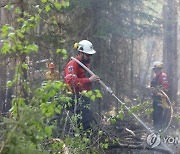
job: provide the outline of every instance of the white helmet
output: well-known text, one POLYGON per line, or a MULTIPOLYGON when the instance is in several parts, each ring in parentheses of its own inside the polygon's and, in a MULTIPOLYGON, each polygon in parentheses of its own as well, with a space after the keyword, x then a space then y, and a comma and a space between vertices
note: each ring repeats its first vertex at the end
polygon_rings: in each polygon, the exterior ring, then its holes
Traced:
POLYGON ((157 68, 162 69, 163 67, 163 63, 158 61, 157 61, 153 63, 153 69, 157 68))
POLYGON ((96 52, 93 48, 93 46, 91 42, 87 40, 83 40, 79 42, 78 45, 78 46, 77 50, 84 53, 89 54, 95 54, 96 52))

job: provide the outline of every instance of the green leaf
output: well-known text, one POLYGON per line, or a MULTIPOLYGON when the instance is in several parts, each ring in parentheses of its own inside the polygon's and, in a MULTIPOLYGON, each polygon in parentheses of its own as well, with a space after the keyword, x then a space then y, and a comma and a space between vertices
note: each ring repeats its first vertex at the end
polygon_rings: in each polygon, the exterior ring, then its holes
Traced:
POLYGON ((100 143, 100 146, 105 149, 109 148, 108 147, 108 143, 100 143))
POLYGON ((10 44, 8 43, 4 43, 1 49, 1 52, 4 54, 8 53, 10 50, 10 44))
POLYGON ((46 104, 44 103, 40 105, 40 110, 41 108, 42 113, 46 113, 46 104))
POLYGON ((13 83, 12 81, 8 81, 6 85, 7 87, 11 87, 13 83))
POLYGON ((101 93, 97 93, 96 96, 98 98, 102 98, 102 94, 101 93))
POLYGON ((50 126, 46 126, 48 127, 45 127, 45 133, 48 135, 46 136, 51 136, 52 132, 52 128, 50 126))
POLYGON ((34 21, 35 17, 33 16, 32 16, 27 20, 30 21, 34 21))
POLYGON ((9 38, 13 38, 15 35, 15 33, 13 32, 11 33, 9 33, 8 36, 9 38))
POLYGON ((66 56, 65 54, 63 57, 64 60, 68 58, 67 54, 66 56))
POLYGON ((38 46, 35 44, 31 44, 26 47, 26 48, 31 51, 36 51, 37 53, 38 49, 38 46))
POLYGON ((49 12, 51 9, 50 5, 46 5, 45 10, 47 12, 49 12))
POLYGON ((23 62, 22 67, 27 70, 28 69, 28 65, 24 63, 23 62))
POLYGON ((62 3, 63 7, 67 8, 65 7, 69 7, 70 4, 69 1, 64 2, 62 3))
POLYGON ((36 23, 40 23, 41 18, 40 15, 36 14, 35 17, 36 23))
POLYGON ((21 14, 22 12, 20 8, 18 8, 20 7, 16 8, 15 12, 18 14, 21 14))
POLYGON ((2 32, 1 35, 3 37, 7 36, 9 28, 9 26, 8 25, 4 25, 1 29, 2 32))
POLYGON ((66 53, 68 52, 64 49, 58 49, 57 48, 56 53, 62 53, 64 55, 68 54, 66 53))
POLYGON ((63 4, 58 3, 54 3, 55 7, 59 10, 61 9, 62 5, 63 4))
POLYGON ((18 37, 22 38, 20 39, 24 38, 24 36, 22 32, 18 30, 17 31, 16 30, 18 37))
POLYGON ((48 1, 46 0, 41 0, 42 3, 46 3, 48 1))
POLYGON ((88 91, 87 94, 90 96, 93 94, 92 91, 88 91))
POLYGON ((20 43, 22 42, 17 42, 20 44, 17 44, 17 50, 22 51, 24 50, 24 46, 21 44, 20 43))
POLYGON ((116 123, 116 119, 114 118, 113 118, 110 120, 112 124, 115 124, 116 123))
POLYGON ((124 116, 124 111, 120 111, 118 115, 117 116, 118 119, 123 120, 124 116))
POLYGON ((55 115, 54 114, 54 110, 53 105, 49 104, 47 112, 44 114, 48 117, 55 115))
POLYGON ((23 18, 19 18, 18 17, 17 22, 23 22, 25 20, 23 18))
POLYGON ((64 49, 62 49, 61 53, 65 55, 66 53, 67 55, 67 51, 64 49))
POLYGON ((49 93, 49 96, 54 97, 55 93, 56 94, 55 90, 51 90, 49 93))
POLYGON ((100 130, 98 133, 98 135, 102 135, 103 133, 104 132, 100 130))
POLYGON ((92 101, 94 101, 96 97, 97 96, 93 95, 90 97, 92 101))
POLYGON ((7 4, 4 8, 5 8, 9 10, 13 8, 13 5, 11 4, 7 4))

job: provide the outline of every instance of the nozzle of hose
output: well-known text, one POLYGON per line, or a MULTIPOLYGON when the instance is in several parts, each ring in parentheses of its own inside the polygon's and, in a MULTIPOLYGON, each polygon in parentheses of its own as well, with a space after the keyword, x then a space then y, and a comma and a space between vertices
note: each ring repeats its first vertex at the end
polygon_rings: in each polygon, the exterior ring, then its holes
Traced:
POLYGON ((110 87, 107 87, 106 89, 107 93, 108 91, 111 95, 113 92, 110 87))

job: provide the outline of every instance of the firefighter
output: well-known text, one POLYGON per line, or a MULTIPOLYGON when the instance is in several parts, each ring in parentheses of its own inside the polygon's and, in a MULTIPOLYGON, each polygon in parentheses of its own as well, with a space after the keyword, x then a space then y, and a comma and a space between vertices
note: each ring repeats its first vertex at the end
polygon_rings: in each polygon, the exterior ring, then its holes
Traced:
POLYGON ((159 131, 160 130, 161 130, 166 119, 165 118, 164 114, 166 101, 167 101, 166 98, 160 91, 161 90, 167 94, 168 90, 168 82, 166 73, 162 72, 163 64, 164 63, 157 61, 155 63, 154 61, 153 68, 154 76, 152 81, 151 82, 152 95, 153 103, 153 120, 154 128, 159 131))
MULTIPOLYGON (((91 101, 86 98, 82 96, 81 95, 80 93, 85 90, 86 91, 92 90, 91 89, 91 83, 97 81, 101 80, 100 79, 98 76, 94 75, 90 76, 91 77, 88 76, 86 71, 75 61, 74 60, 70 60, 66 66, 65 68, 64 75, 65 80, 64 78, 66 84, 70 85, 72 93, 73 93, 73 98, 75 100, 74 98, 77 98, 77 102, 76 111, 74 110, 75 108, 75 103, 72 103, 73 109, 70 109, 76 112, 77 114, 82 113, 82 120, 81 120, 84 131, 85 130, 89 129, 91 126, 91 125, 95 120, 93 116, 91 111, 86 107, 85 106, 89 105, 90 102, 91 101)), ((76 60, 77 59, 89 68, 90 66, 91 57, 97 52, 93 49, 93 46, 91 42, 87 40, 83 40, 78 43, 75 43, 74 46, 75 50, 78 52, 76 56, 76 60)))
POLYGON ((49 71, 47 72, 46 72, 45 76, 46 80, 60 80, 60 77, 59 72, 55 70, 55 65, 52 61, 51 63, 48 63, 48 67, 49 71))

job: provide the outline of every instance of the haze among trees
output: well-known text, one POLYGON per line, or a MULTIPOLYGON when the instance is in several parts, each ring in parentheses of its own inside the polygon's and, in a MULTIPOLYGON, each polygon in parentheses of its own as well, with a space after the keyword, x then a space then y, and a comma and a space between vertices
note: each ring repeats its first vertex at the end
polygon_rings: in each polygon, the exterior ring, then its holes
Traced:
POLYGON ((0 7, 0 88, 0 107, 1 115, 0 138, 0 153, 4 154, 69 153, 139 153, 163 153, 180 152, 180 144, 168 145, 171 150, 162 146, 154 148, 148 147, 146 140, 148 133, 131 113, 135 113, 148 127, 153 129, 152 122, 152 106, 151 93, 148 87, 153 76, 152 67, 154 61, 162 61, 164 64, 164 70, 167 74, 169 79, 169 96, 174 111, 172 115, 172 121, 165 134, 172 136, 180 136, 179 124, 180 118, 179 104, 180 96, 179 78, 180 74, 179 58, 180 48, 180 0, 175 0, 68 0, 0 0, 0 7), (92 90, 83 94, 92 100, 91 107, 99 124, 91 132, 83 132, 77 125, 77 118, 82 115, 75 115, 68 112, 67 107, 71 99, 63 80, 63 72, 65 66, 72 56, 74 57, 76 53, 73 48, 73 44, 84 39, 90 40, 93 44, 94 49, 98 52, 92 57, 91 66, 91 70, 100 77, 103 82, 112 89, 114 93, 124 104, 121 104, 98 83, 92 85, 92 90), (46 82, 44 75, 47 70, 47 62, 54 62, 61 78, 60 81, 46 82), (129 111, 125 110, 125 106, 129 106, 129 111))

